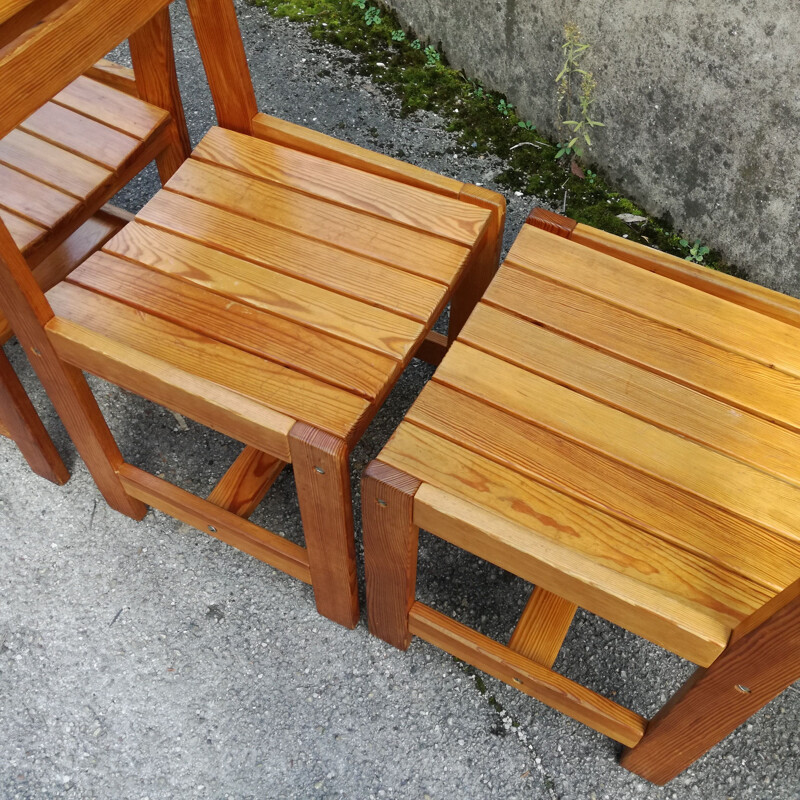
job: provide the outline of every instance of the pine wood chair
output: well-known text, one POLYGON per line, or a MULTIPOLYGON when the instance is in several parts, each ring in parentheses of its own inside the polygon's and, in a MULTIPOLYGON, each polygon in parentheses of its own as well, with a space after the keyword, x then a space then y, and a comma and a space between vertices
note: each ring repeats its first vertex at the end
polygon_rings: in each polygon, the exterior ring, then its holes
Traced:
POLYGON ((539 210, 528 221, 489 289, 394 436, 365 473, 362 496, 369 627, 374 634, 404 650, 414 634, 624 744, 623 766, 657 783, 667 782, 800 676, 800 302, 539 210), (651 722, 552 670, 578 605, 701 666, 694 676, 651 722), (536 584, 508 645, 501 644, 415 600, 418 527, 536 584))
MULTIPOLYGON (((455 336, 496 270, 504 218, 504 201, 499 195, 427 172, 259 113, 231 0, 189 0, 188 4, 219 123, 131 223, 44 297, 4 225, 0 225, 0 301, 74 442, 111 507, 140 519, 150 504, 313 585, 318 611, 346 626, 356 625, 358 610, 348 454, 415 353, 438 361, 448 341, 430 330, 451 299, 451 337, 455 336), (243 442, 245 449, 207 499, 201 499, 124 461, 80 372, 89 371, 243 442), (253 524, 248 519, 286 463, 293 466, 306 542, 305 549, 253 524)), ((8 130, 63 83, 71 80, 124 37, 153 39, 153 20, 164 14, 165 0, 70 0, 56 21, 38 27, 27 52, 0 58, 0 106, 8 130)), ((164 78, 168 46, 139 48, 137 63, 157 86, 164 78)))
MULTIPOLYGON (((130 215, 105 203, 145 166, 156 157, 162 180, 166 181, 189 154, 190 146, 172 60, 168 12, 164 10, 132 43, 132 58, 141 63, 141 50, 157 44, 163 48, 166 82, 154 82, 144 68, 135 80, 133 71, 103 59, 42 103, 16 125, 5 124, 0 139, 0 218, 45 292, 57 283, 129 221, 130 215)), ((13 336, 9 322, 0 314, 0 435, 13 439, 35 473, 60 485, 68 480, 69 473, 1 347, 13 336)), ((0 54, 5 60, 29 46, 40 24, 55 24, 65 7, 55 2, 12 0, 0 6, 0 54)))

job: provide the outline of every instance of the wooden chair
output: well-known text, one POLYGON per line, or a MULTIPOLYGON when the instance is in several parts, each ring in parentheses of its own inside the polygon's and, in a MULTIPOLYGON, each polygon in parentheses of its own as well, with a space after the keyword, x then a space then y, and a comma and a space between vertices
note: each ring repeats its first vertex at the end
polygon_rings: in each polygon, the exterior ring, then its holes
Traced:
MULTIPOLYGON (((119 511, 141 519, 148 503, 313 585, 318 611, 346 626, 356 625, 358 610, 348 454, 415 353, 437 361, 447 338, 430 334, 434 323, 451 298, 451 336, 455 336, 496 270, 504 216, 503 197, 404 164, 258 113, 231 0, 189 0, 188 4, 219 121, 164 187, 127 226, 44 297, 5 227, 0 225, 0 301, 65 425, 108 502, 119 511), (124 461, 79 370, 89 371, 243 442, 245 449, 206 501, 124 461), (306 542, 304 549, 248 521, 285 463, 294 469, 306 542)), ((27 52, 0 58, 0 105, 6 129, 123 38, 155 40, 153 20, 164 15, 165 0, 70 0, 56 21, 39 27, 27 52)), ((135 69, 164 82, 168 46, 136 48, 135 69)))
POLYGON ((365 474, 362 497, 370 631, 403 650, 416 635, 624 744, 623 765, 654 782, 667 782, 800 676, 800 318, 799 301, 539 211, 528 221, 485 296, 398 430, 365 474), (701 666, 692 678, 651 722, 551 669, 579 605, 701 666), (498 643, 414 599, 419 527, 536 585, 507 646, 498 643))
MULTIPOLYGON (((155 157, 165 182, 188 155, 190 146, 172 60, 168 12, 164 10, 132 43, 133 60, 142 64, 141 50, 155 44, 163 45, 168 82, 154 82, 143 68, 135 79, 132 71, 103 59, 35 107, 25 106, 31 113, 12 127, 10 122, 3 127, 0 142, 0 217, 45 292, 57 283, 129 221, 129 215, 105 203, 155 157)), ((60 485, 67 481, 70 475, 1 347, 13 336, 9 322, 0 314, 0 434, 13 439, 34 472, 60 485)), ((15 0, 0 7, 0 55, 8 60, 29 46, 41 24, 55 24, 64 9, 59 3, 15 0)))

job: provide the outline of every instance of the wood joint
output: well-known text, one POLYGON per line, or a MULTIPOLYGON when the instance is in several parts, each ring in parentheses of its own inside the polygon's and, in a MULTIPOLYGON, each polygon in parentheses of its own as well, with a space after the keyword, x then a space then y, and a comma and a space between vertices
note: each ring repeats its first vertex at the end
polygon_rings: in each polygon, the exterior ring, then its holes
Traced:
POLYGON ((543 230, 568 239, 571 235, 577 224, 575 220, 540 207, 534 209, 528 217, 526 223, 543 230))

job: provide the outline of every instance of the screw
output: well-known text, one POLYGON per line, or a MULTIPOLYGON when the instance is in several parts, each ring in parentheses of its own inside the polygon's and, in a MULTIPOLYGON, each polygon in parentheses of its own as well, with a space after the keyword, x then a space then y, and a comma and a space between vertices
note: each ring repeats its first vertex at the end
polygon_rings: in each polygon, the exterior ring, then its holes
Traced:
POLYGON ((34 347, 32 349, 33 354, 37 356, 41 356, 41 353, 38 348, 34 347))
POLYGON ((512 679, 514 683, 522 685, 523 683, 522 679, 515 677, 512 678, 512 679))
POLYGON ((745 694, 750 694, 752 690, 748 687, 744 686, 738 683, 735 687, 737 691, 738 691, 745 694))
POLYGON ((217 528, 216 527, 212 525, 208 525, 208 530, 213 533, 217 532, 217 528))
POLYGON ((315 466, 314 468, 316 472, 317 472, 320 474, 325 474, 325 470, 322 468, 318 466, 315 466))
POLYGON ((381 499, 377 499, 377 502, 380 506, 385 507, 387 506, 387 502, 385 500, 381 499))

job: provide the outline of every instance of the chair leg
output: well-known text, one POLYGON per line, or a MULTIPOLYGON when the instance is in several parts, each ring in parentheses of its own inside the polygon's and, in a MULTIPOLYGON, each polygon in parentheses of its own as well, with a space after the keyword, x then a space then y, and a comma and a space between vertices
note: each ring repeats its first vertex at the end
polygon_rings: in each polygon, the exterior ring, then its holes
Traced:
POLYGON ((58 485, 62 485, 69 480, 69 473, 44 426, 1 347, 0 348, 0 421, 34 472, 44 478, 58 485))
POLYGON ((122 484, 118 471, 124 460, 82 372, 78 369, 59 361, 44 338, 41 347, 51 350, 46 359, 40 350, 28 352, 36 371, 79 454, 87 466, 99 490, 109 505, 116 510, 136 520, 142 519, 147 512, 147 506, 127 494, 122 484))
POLYGON ((455 340, 478 302, 486 291, 498 269, 502 245, 505 220, 505 206, 495 206, 497 195, 480 187, 466 185, 462 191, 460 197, 475 204, 489 208, 493 211, 481 244, 473 255, 467 269, 452 297, 448 335, 449 344, 455 340))
POLYGON ((392 467, 375 460, 366 469, 362 482, 362 505, 369 628, 372 634, 403 650, 410 645, 409 612, 415 598, 418 540, 418 529, 413 522, 414 495, 420 485, 420 481, 392 467))
POLYGON ((320 614, 349 628, 355 627, 359 618, 359 613, 352 506, 347 445, 343 440, 298 421, 289 433, 290 449, 316 604, 320 614))
POLYGON ((649 723, 643 737, 636 746, 623 751, 621 765, 656 784, 666 784, 800 677, 800 580, 791 593, 787 593, 782 607, 740 638, 732 637, 732 642, 710 667, 698 670, 649 723))

